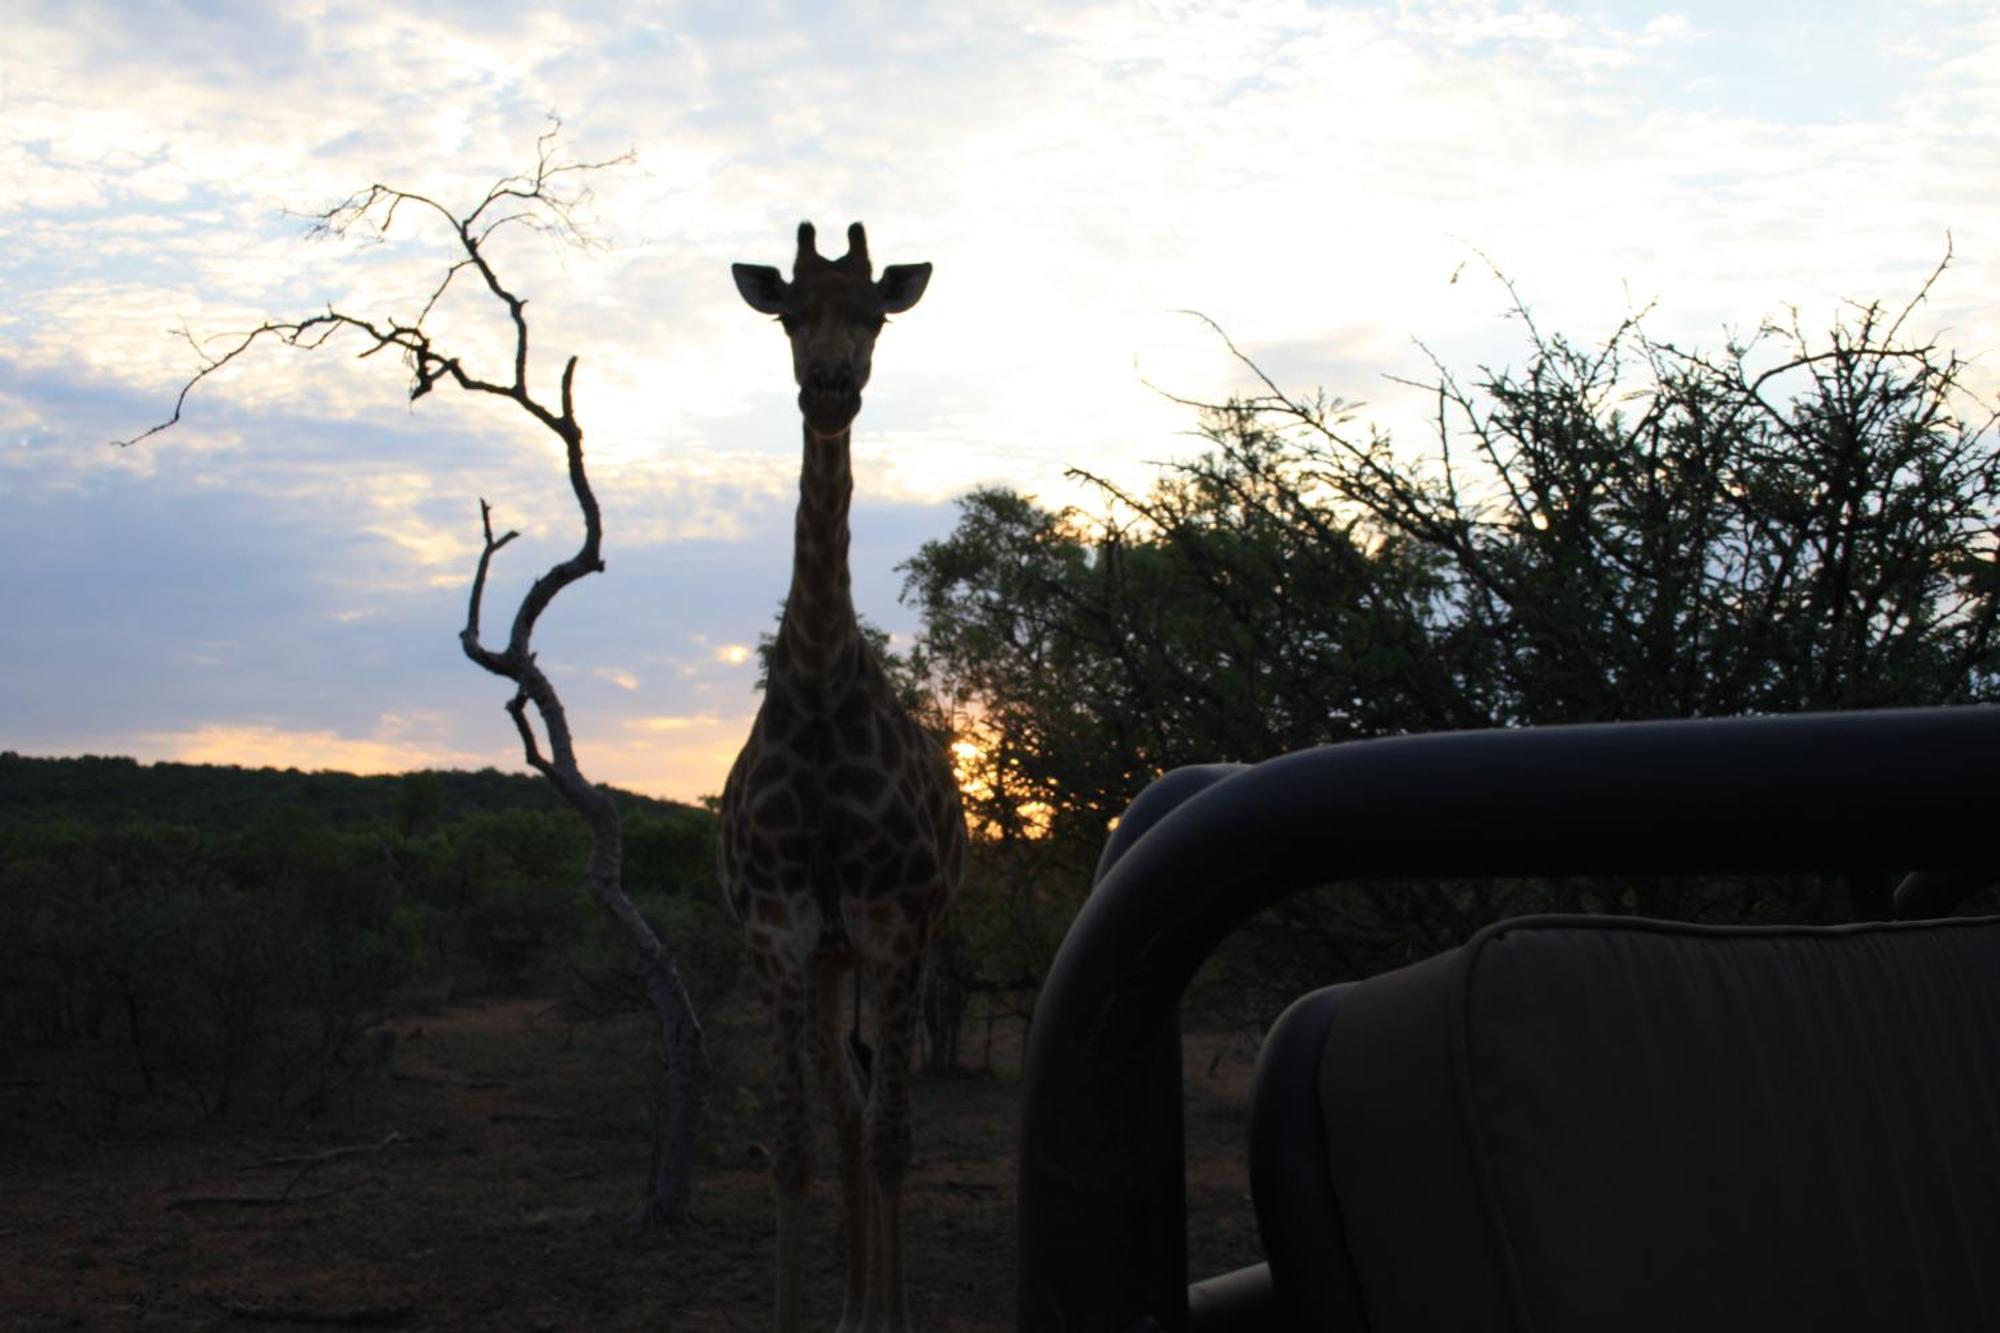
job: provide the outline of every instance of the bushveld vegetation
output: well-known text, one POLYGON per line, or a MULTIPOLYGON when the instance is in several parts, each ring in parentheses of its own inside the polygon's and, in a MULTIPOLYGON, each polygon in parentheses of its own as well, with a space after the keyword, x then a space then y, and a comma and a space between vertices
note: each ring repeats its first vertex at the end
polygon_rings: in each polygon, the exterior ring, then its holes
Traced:
MULTIPOLYGON (((307 1106, 325 1097, 333 1080, 368 1070, 366 1034, 394 1013, 460 996, 554 990, 589 1008, 638 1000, 622 950, 588 900, 578 872, 587 835, 544 782, 496 773, 413 773, 397 779, 171 764, 143 766, 121 759, 42 760, 0 755, 0 1046, 16 1065, 59 1051, 110 1099, 152 1093, 186 1099, 221 1120, 250 1100, 262 1108, 307 1106)), ((623 794, 632 894, 655 924, 687 948, 690 984, 714 995, 731 986, 738 951, 713 884, 713 824, 708 812, 623 794)))
MULTIPOLYGON (((967 495, 955 530, 907 561, 905 596, 924 628, 891 669, 940 734, 956 740, 978 847, 926 997, 923 1057, 936 1072, 989 1065, 996 1023, 1023 1022, 1115 817, 1148 781, 1179 763, 1256 759, 1312 744, 1439 729, 2000 700, 2000 438, 1953 354, 1903 336, 1908 313, 1857 306, 1824 337, 1773 324, 1711 356, 1655 341, 1636 318, 1591 347, 1540 330, 1518 301, 1524 361, 1464 377, 1434 365, 1435 432, 1420 446, 1390 440, 1339 399, 1281 389, 1191 408, 1203 445, 1135 491, 1089 476, 1098 504, 1058 510, 1003 488, 967 495)), ((638 1010, 644 996, 581 879, 587 831, 545 782, 489 772, 380 778, 2 756, 0 777, 0 1075, 43 1078, 52 1062, 98 1089, 107 1108, 138 1097, 179 1099, 220 1120, 249 1107, 312 1108, 342 1079, 366 1079, 382 1021, 461 995, 561 994, 577 1014, 638 1010)), ((1540 909, 1640 912, 1697 919, 1815 919, 1868 909, 1881 884, 1639 880, 1361 885, 1295 900, 1238 935, 1190 996, 1191 1023, 1257 1029, 1301 989, 1428 955, 1498 916, 1540 909)), ((677 958, 698 1011, 736 1006, 740 948, 715 884, 712 814, 620 794, 626 889, 677 958)))
MULTIPOLYGON (((1219 404, 1192 403, 1204 447, 1136 493, 1084 473, 1099 503, 1055 511, 1006 488, 965 496, 956 530, 909 560, 905 595, 925 619, 905 669, 941 717, 968 734, 969 814, 985 836, 937 983, 950 995, 1000 989, 1027 1000, 1084 890, 1111 822, 1149 780, 1177 764, 1254 760, 1316 744, 1431 730, 2000 701, 2000 443, 1992 407, 1965 390, 1958 355, 1905 336, 1909 307, 1854 306, 1817 338, 1793 316, 1707 355, 1655 340, 1637 315, 1594 346, 1543 331, 1507 285, 1526 344, 1522 364, 1461 376, 1439 364, 1419 386, 1434 405, 1434 429, 1420 445, 1388 438, 1337 397, 1284 390, 1244 357, 1261 391, 1219 404)), ((1887 886, 1866 877, 1836 884, 1672 881, 1353 886, 1288 904, 1247 931, 1209 970, 1192 1004, 1258 1027, 1301 990, 1430 955, 1497 917, 1533 910, 1625 911, 1691 919, 1808 919, 1874 913, 1887 886)))

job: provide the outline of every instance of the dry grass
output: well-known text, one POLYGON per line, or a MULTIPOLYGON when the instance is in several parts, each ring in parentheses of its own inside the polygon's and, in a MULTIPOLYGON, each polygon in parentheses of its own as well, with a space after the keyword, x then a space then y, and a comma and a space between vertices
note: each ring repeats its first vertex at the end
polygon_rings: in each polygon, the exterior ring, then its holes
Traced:
MULTIPOLYGON (((0 1087, 0 1327, 23 1330, 83 1328, 288 1329, 299 1325, 246 1316, 248 1307, 403 1310, 402 1326, 437 1330, 766 1329, 769 1319, 772 1210, 755 1085, 765 1041, 753 1015, 734 1011, 709 1023, 717 1071, 693 1232, 676 1236, 638 1233, 630 1225, 648 1149, 651 1045, 636 1019, 570 1024, 544 1000, 462 1005, 401 1024, 400 1083, 388 1089, 357 1081, 312 1120, 213 1126, 164 1101, 118 1109, 64 1077, 0 1087), (400 1137, 379 1151, 341 1155, 304 1171, 253 1163, 385 1140, 400 1137), (172 1205, 193 1196, 284 1193, 293 1201, 274 1206, 172 1205)), ((910 1301, 921 1327, 981 1331, 1013 1327, 1015 1154, 1018 1132, 1018 1039, 1001 1034, 992 1073, 917 1082, 917 1159, 909 1187, 910 1301)), ((1204 1275, 1256 1259, 1240 1145, 1250 1060, 1244 1045, 1189 1038, 1188 1111, 1192 1271, 1204 1275)), ((815 1192, 805 1300, 831 1324, 840 1293, 830 1161, 815 1192)))

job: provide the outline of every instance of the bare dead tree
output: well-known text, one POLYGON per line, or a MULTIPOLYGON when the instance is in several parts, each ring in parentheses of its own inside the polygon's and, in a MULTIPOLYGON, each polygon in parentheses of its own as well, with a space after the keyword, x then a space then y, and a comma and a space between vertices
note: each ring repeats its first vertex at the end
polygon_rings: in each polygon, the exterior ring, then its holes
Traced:
POLYGON ((494 534, 491 507, 480 499, 483 545, 474 573, 461 645, 472 662, 516 686, 507 704, 529 765, 548 779, 589 828, 586 887, 634 948, 636 973, 658 1019, 666 1067, 667 1098, 658 1123, 642 1221, 677 1229, 690 1221, 694 1139, 706 1099, 706 1061, 702 1031, 671 955, 623 890, 620 821, 615 803, 580 770, 563 704, 530 645, 540 615, 564 588, 603 568, 601 510, 588 479, 573 390, 578 357, 566 360, 554 408, 529 388, 529 331, 523 298, 501 282, 485 248, 498 231, 516 225, 573 245, 590 244, 576 217, 589 196, 583 175, 632 160, 630 154, 597 162, 571 162, 557 158, 558 122, 538 138, 535 168, 498 181, 470 211, 460 216, 430 197, 374 183, 312 219, 311 234, 338 237, 364 233, 380 240, 406 207, 445 221, 457 254, 413 321, 369 319, 334 308, 301 320, 268 322, 239 337, 218 357, 184 329, 181 333, 202 358, 202 366, 180 390, 171 418, 118 445, 132 445, 176 424, 192 389, 266 339, 311 350, 350 330, 364 342, 361 359, 394 348, 411 374, 410 399, 420 399, 440 383, 508 400, 564 443, 569 481, 584 522, 583 541, 574 555, 548 568, 523 595, 503 648, 489 648, 480 641, 482 601, 493 556, 519 533, 494 534), (515 332, 510 378, 484 378, 435 345, 425 323, 460 276, 470 273, 506 311, 515 332), (546 752, 528 712, 531 704, 546 736, 546 752))

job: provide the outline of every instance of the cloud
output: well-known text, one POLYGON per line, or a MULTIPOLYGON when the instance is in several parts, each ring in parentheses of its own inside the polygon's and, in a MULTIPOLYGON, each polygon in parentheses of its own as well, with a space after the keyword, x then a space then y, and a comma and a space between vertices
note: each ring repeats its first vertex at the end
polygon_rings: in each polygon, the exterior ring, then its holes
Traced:
POLYGON ((715 725, 715 719, 711 717, 663 716, 646 716, 626 719, 623 725, 629 730, 644 733, 660 733, 683 732, 715 725))
POLYGON ((133 756, 147 762, 166 760, 189 763, 233 764, 249 767, 294 768, 306 771, 335 770, 366 774, 393 773, 431 767, 482 767, 492 763, 493 755, 442 749, 435 736, 405 736, 395 718, 384 718, 383 735, 372 737, 344 736, 328 730, 293 731, 270 725, 216 724, 188 732, 140 733, 133 756))
POLYGON ((754 710, 746 708, 728 715, 662 715, 626 719, 622 736, 595 745, 585 761, 594 779, 656 796, 691 801, 702 796, 720 794, 725 777, 750 730, 754 710))
MULTIPOLYGON (((1906 127, 1892 120, 1815 131, 1637 95, 1714 56, 1717 38, 1664 15, 1618 18, 1480 1, 1385 8, 1032 6, 999 37, 994 12, 975 7, 942 21, 879 20, 898 40, 858 42, 852 20, 798 12, 784 37, 701 10, 642 23, 497 11, 478 33, 392 11, 306 14, 245 33, 275 55, 207 55, 193 66, 208 91, 184 100, 203 132, 172 147, 220 228, 178 236, 202 288, 74 284, 38 307, 38 355, 98 358, 164 385, 181 348, 156 334, 169 310, 206 328, 238 327, 253 312, 307 311, 325 299, 409 310, 448 259, 447 238, 408 216, 381 250, 305 245, 274 207, 246 233, 276 163, 296 163, 298 141, 268 146, 252 192, 220 196, 232 155, 294 123, 286 107, 252 134, 220 112, 268 100, 270 78, 294 80, 292 100, 321 105, 313 169, 327 184, 290 206, 321 206, 366 179, 397 179, 462 203, 523 161, 545 105, 585 100, 571 124, 606 152, 637 143, 640 165, 599 179, 600 255, 565 254, 525 234, 504 252, 504 272, 532 297, 545 392, 563 353, 579 352, 587 429, 601 465, 668 500, 706 486, 718 470, 754 473, 759 491, 782 487, 795 448, 782 341, 735 302, 725 259, 782 260, 797 215, 874 217, 878 251, 937 260, 933 293, 885 339, 864 429, 909 441, 872 483, 931 500, 1029 468, 1044 485, 1072 463, 1131 469, 1140 443, 1185 427, 1185 414, 1141 385, 1132 362, 1180 306, 1196 306, 1264 347, 1310 347, 1374 373, 1415 369, 1407 337, 1500 351, 1492 310, 1441 283, 1475 244, 1496 255, 1536 299, 1607 326, 1621 314, 1625 280, 1676 297, 1666 315, 1705 335, 1802 294, 1787 270, 1853 293, 1922 266, 1942 228, 1914 223, 1908 200, 1968 181, 1951 213, 1967 224, 1991 202, 1990 172, 1933 170, 1877 209, 1862 182, 1911 173, 1906 127), (426 114, 404 111, 413 50, 431 51, 426 114), (112 307, 157 312, 105 337, 112 307), (1837 228, 1813 218, 1810 200, 1843 199, 1837 228), (1880 257, 1857 274, 1855 251, 1880 257)), ((328 358, 267 358, 221 391, 246 404, 279 400, 332 417, 400 409, 401 379, 380 362, 334 367, 328 358)), ((79 121, 62 140, 73 173, 116 178, 112 156, 168 153, 168 136, 62 103, 79 121)), ((486 363, 504 359, 507 325, 472 288, 447 329, 486 363)), ((1245 382, 1213 346, 1168 387, 1205 397, 1245 382)), ((122 72, 140 50, 102 24, 74 58, 122 72)), ((1960 125, 1979 62, 1938 59, 1960 125)), ((727 496, 689 519, 704 533, 730 533, 727 496)), ((468 411, 431 398, 425 419, 468 411)), ((50 233, 36 249, 86 252, 50 233)))
MULTIPOLYGON (((639 158, 591 177, 590 252, 518 228, 493 244, 495 264, 530 306, 530 386, 547 402, 572 354, 587 455, 605 518, 607 571, 563 594, 537 636, 597 765, 648 790, 715 790, 752 704, 745 657, 785 593, 800 443, 785 341, 734 294, 728 262, 787 262, 794 223, 867 221, 878 262, 934 261, 925 303, 884 332, 856 438, 855 587, 864 615, 907 634, 895 565, 951 526, 950 496, 1001 481, 1056 502, 1087 497, 1062 474, 1073 465, 1142 485, 1154 461, 1192 452, 1190 412, 1146 386, 1212 399, 1254 384, 1186 307, 1209 314, 1288 388, 1323 385, 1419 440, 1427 404, 1382 377, 1425 372, 1415 335, 1459 371, 1521 355, 1495 282, 1447 279, 1479 249, 1514 277, 1542 324, 1587 341, 1656 296, 1658 333, 1704 347, 1793 301, 1811 327, 1847 298, 1901 300, 1915 291, 1952 229, 1960 258, 1917 322, 1972 354, 2000 342, 1991 291, 2000 240, 2000 25, 1982 5, 1928 4, 1920 24, 1866 8, 1814 17, 1472 0, 1378 4, 1009 3, 558 8, 485 0, 481 4, 224 7, 13 4, 0 24, 10 51, 0 177, 0 596, 41 628, 0 642, 0 730, 53 748, 116 747, 121 737, 238 738, 246 747, 436 746, 439 754, 507 754, 503 697, 456 653, 482 497, 519 537, 495 563, 485 628, 499 634, 531 579, 575 550, 579 525, 557 440, 514 404, 439 391, 412 405, 403 369, 349 341, 310 354, 267 346, 193 393, 182 425, 132 451, 102 445, 161 419, 199 359, 169 328, 216 336, 337 304, 377 318, 412 318, 455 255, 441 219, 403 211, 381 242, 305 238, 305 217, 380 179, 463 209, 531 156, 554 106, 576 159, 639 158), (386 709, 437 718, 432 731, 383 732, 386 709), (640 718, 713 719, 676 730, 628 730, 640 718)), ((513 350, 508 312, 468 281, 434 315, 439 342, 503 379, 513 350)))
MULTIPOLYGON (((433 750, 440 764, 471 756, 514 769, 520 762, 511 724, 502 712, 510 687, 479 672, 458 650, 471 562, 422 565, 377 522, 378 511, 422 513, 439 500, 392 468, 351 475, 348 495, 320 496, 316 481, 287 478, 281 466, 250 489, 197 484, 197 457, 160 448, 152 475, 113 467, 72 491, 0 485, 0 602, 35 632, 0 637, 0 732, 14 748, 36 753, 127 753, 161 759, 241 740, 246 763, 286 751, 301 767, 433 750), (431 720, 385 732, 384 713, 431 720)), ((561 689, 588 773, 658 794, 688 798, 719 787, 729 745, 740 743, 755 704, 748 670, 717 645, 748 645, 770 628, 790 570, 790 510, 773 507, 753 539, 704 538, 640 545, 628 539, 618 503, 608 503, 608 571, 569 588, 544 614, 535 645, 561 689), (710 734, 665 739, 627 734, 623 720, 671 713, 717 719, 710 734), (673 753, 683 740, 710 758, 706 778, 673 753)), ((870 617, 907 631, 893 566, 923 539, 949 529, 949 509, 868 501, 858 508, 854 566, 858 602, 870 617)), ((496 566, 485 615, 489 643, 504 636, 518 599, 534 576, 575 549, 574 519, 511 543, 496 566)), ((470 514, 453 525, 446 505, 445 532, 471 532, 470 514)), ((98 448, 115 462, 142 456, 98 448)))

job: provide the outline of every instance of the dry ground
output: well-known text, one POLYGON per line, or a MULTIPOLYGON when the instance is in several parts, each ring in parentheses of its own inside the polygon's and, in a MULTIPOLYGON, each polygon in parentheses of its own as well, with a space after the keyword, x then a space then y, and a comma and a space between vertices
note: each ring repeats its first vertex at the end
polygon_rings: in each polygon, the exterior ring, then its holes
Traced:
MULTIPOLYGON (((718 1072, 697 1199, 699 1228, 669 1237, 630 1227, 648 1149, 649 1042, 637 1020, 568 1023, 546 1000, 461 1004, 401 1024, 396 1086, 356 1081, 309 1122, 296 1115, 215 1126, 166 1101, 119 1105, 84 1082, 59 1076, 0 1086, 0 1329, 291 1329, 307 1326, 276 1313, 374 1314, 396 1327, 447 1330, 759 1330, 769 1327, 772 1208, 755 1093, 761 1038, 747 1015, 709 1027, 718 1072), (264 1163, 381 1143, 307 1167, 264 1163), (189 1200, 286 1194, 290 1201, 268 1205, 189 1200)), ((920 1329, 997 1330, 1013 1328, 1018 1044, 1003 1035, 993 1048, 993 1072, 917 1083, 916 1161, 909 1187, 909 1263, 912 1311, 920 1329)), ((1241 1146, 1251 1055, 1245 1043, 1190 1036, 1187 1078, 1192 1271, 1203 1276, 1256 1259, 1241 1146)), ((832 1325, 839 1297, 832 1172, 823 1152, 808 1263, 806 1306, 832 1325)))

